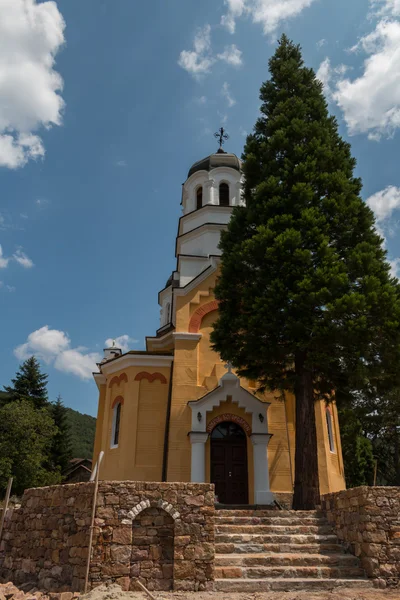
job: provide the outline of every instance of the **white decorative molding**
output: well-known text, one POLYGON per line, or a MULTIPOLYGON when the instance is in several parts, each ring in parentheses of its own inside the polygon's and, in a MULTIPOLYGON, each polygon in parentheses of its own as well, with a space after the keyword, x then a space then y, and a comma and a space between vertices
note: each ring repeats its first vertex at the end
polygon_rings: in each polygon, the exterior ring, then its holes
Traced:
POLYGON ((210 266, 207 268, 188 284, 182 288, 173 288, 173 294, 177 296, 184 296, 191 292, 201 283, 208 277, 217 270, 220 260, 220 256, 211 256, 210 259, 210 266))
POLYGON ((174 339, 179 340, 183 340, 198 341, 201 339, 202 335, 201 333, 179 332, 173 332, 173 335, 174 339))
POLYGON ((191 443, 191 482, 198 483, 205 483, 205 445, 209 436, 208 433, 191 431, 188 435, 191 443))
POLYGON ((206 431, 206 413, 211 411, 227 400, 227 396, 231 397, 232 401, 245 410, 245 412, 252 415, 252 430, 253 434, 268 434, 268 426, 267 411, 270 403, 261 401, 261 400, 241 386, 239 378, 233 372, 228 372, 219 380, 219 386, 198 400, 187 402, 192 410, 192 418, 191 431, 206 431), (201 416, 201 420, 198 419, 198 412, 201 416))
POLYGON ((169 332, 158 338, 159 337, 149 337, 151 336, 146 337, 146 348, 150 342, 152 347, 160 348, 161 349, 166 347, 173 343, 173 333, 174 332, 170 331, 169 332))
POLYGON ((105 385, 107 380, 105 376, 101 373, 93 373, 93 377, 97 386, 100 392, 100 387, 101 385, 105 385))
POLYGON ((148 499, 144 499, 130 510, 127 515, 127 519, 124 519, 124 524, 130 524, 140 513, 149 508, 159 508, 163 510, 169 514, 175 521, 180 519, 180 514, 173 505, 167 502, 160 499, 157 502, 151 501, 148 499))
POLYGON ((164 367, 169 367, 173 361, 173 356, 140 354, 138 355, 126 354, 108 363, 101 364, 102 373, 106 375, 110 375, 116 372, 129 367, 133 366, 164 367))

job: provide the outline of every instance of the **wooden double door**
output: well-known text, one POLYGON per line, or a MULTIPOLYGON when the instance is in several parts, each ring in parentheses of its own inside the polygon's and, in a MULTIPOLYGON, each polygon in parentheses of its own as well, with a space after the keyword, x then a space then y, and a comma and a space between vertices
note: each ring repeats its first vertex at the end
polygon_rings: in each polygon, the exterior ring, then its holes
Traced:
POLYGON ((226 421, 216 426, 212 432, 211 437, 211 482, 215 484, 215 492, 218 498, 219 503, 226 504, 248 504, 248 477, 247 454, 247 440, 245 432, 238 424, 226 421))

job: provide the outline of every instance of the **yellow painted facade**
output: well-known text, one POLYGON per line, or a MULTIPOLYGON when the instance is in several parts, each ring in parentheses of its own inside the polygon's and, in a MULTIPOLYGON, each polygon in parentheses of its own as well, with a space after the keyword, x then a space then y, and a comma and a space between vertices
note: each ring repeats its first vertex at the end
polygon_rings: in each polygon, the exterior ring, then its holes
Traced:
MULTIPOLYGON (((145 351, 122 354, 117 348, 108 348, 95 378, 99 391, 99 399, 94 454, 95 463, 101 451, 105 451, 100 472, 101 478, 115 480, 160 481, 213 481, 216 465, 212 449, 216 447, 213 422, 218 417, 235 423, 247 437, 239 452, 247 452, 248 502, 260 504, 271 492, 292 494, 295 450, 295 401, 292 394, 286 393, 284 399, 273 393, 258 394, 254 382, 240 380, 230 372, 210 346, 210 336, 218 308, 213 292, 218 274, 218 258, 215 254, 217 241, 215 230, 224 228, 231 208, 217 204, 211 190, 216 181, 229 181, 231 186, 232 204, 240 202, 240 161, 233 155, 210 156, 210 167, 204 158, 199 167, 192 168, 183 190, 183 211, 177 241, 177 268, 160 294, 162 324, 155 337, 147 338, 145 351), (198 184, 206 179, 206 203, 196 209, 193 198, 198 197, 198 184)), ((316 404, 316 415, 320 488, 322 494, 345 489, 345 484, 337 410, 333 402, 328 408, 323 401, 316 404)), ((227 472, 217 477, 236 477, 229 465, 227 472)))
MULTIPOLYGON (((105 453, 101 469, 101 478, 116 480, 162 481, 168 402, 170 393, 170 415, 166 477, 166 481, 191 481, 191 445, 188 435, 191 430, 191 411, 187 402, 199 399, 217 387, 226 369, 216 353, 210 348, 210 335, 217 310, 204 315, 199 329, 200 339, 179 339, 179 335, 172 335, 170 344, 166 339, 165 351, 155 350, 157 338, 148 338, 147 350, 158 354, 130 353, 113 359, 102 366, 104 381, 99 384, 99 403, 94 455, 95 462, 101 449, 105 453), (112 448, 112 432, 113 404, 119 397, 123 399, 118 447, 112 448), (151 361, 172 352, 170 366, 151 365, 151 361), (166 382, 148 380, 158 373, 164 376, 166 382), (143 371, 149 375, 148 379, 134 380, 143 371), (119 363, 134 364, 136 360, 140 365, 117 368, 119 363), (116 382, 125 373, 127 381, 116 382), (142 367, 143 357, 147 359, 148 365, 142 367), (112 372, 107 376, 106 370, 113 365, 112 372), (172 369, 172 386, 170 381, 172 369)), ((240 385, 270 405, 268 409, 268 427, 272 436, 268 446, 268 460, 271 492, 291 493, 293 488, 295 441, 295 398, 288 392, 284 400, 273 393, 258 394, 245 380, 241 380, 240 385)), ((328 407, 322 401, 316 404, 320 490, 324 494, 345 488, 338 419, 335 403, 328 407), (327 409, 332 412, 334 451, 330 450, 326 413, 327 409)), ((190 320, 196 310, 214 300, 212 291, 217 273, 213 273, 186 297, 177 298, 176 333, 187 333, 190 320)), ((219 415, 232 414, 243 418, 252 427, 251 415, 232 401, 226 400, 207 414, 207 424, 219 415)), ((254 503, 253 445, 247 436, 249 502, 254 503)), ((205 479, 210 482, 210 437, 205 444, 205 479)))

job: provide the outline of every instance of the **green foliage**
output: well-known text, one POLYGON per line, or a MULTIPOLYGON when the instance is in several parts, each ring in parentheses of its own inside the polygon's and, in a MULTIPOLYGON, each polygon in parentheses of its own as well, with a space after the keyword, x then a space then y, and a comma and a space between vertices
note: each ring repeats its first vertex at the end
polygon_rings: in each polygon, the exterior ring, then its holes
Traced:
POLYGON ((49 485, 60 482, 61 476, 59 471, 49 472, 45 467, 56 431, 55 425, 49 414, 48 408, 35 409, 29 401, 21 400, 8 403, 0 409, 0 488, 4 492, 10 475, 14 477, 12 492, 18 495, 23 493, 25 488, 38 486, 49 485))
MULTIPOLYGON (((12 379, 12 386, 5 386, 4 389, 11 400, 30 400, 36 408, 40 409, 48 405, 47 383, 48 375, 41 373, 40 365, 36 358, 32 356, 21 365, 14 379, 12 379)), ((8 400, 3 398, 2 400, 8 400)))
POLYGON ((365 436, 362 425, 356 410, 349 408, 343 408, 339 410, 339 417, 343 457, 345 469, 346 486, 349 488, 354 487, 373 484, 375 463, 373 447, 371 440, 365 436))
POLYGON ((212 342, 224 360, 231 361, 241 376, 258 380, 263 388, 292 390, 296 396, 296 483, 304 490, 316 480, 316 442, 305 451, 310 435, 315 439, 315 424, 308 421, 313 418, 313 389, 318 397, 328 398, 333 390, 353 391, 367 386, 374 388, 387 377, 400 372, 400 285, 390 275, 385 251, 375 228, 373 213, 360 198, 361 181, 354 176, 355 159, 351 156, 350 147, 339 135, 336 118, 329 116, 321 85, 312 69, 304 67, 299 47, 283 36, 274 55, 269 62, 271 78, 261 86, 261 114, 251 135, 247 139, 243 157, 245 207, 236 207, 227 229, 221 236, 221 274, 216 290, 219 306, 219 317, 214 326, 212 342))
POLYGON ((64 405, 60 396, 58 396, 56 402, 51 405, 51 415, 57 430, 53 440, 51 454, 51 459, 52 465, 63 473, 67 468, 72 457, 71 434, 71 427, 68 418, 68 410, 64 405))
POLYGON ((72 458, 88 458, 92 460, 96 425, 96 419, 91 416, 77 412, 70 408, 66 408, 66 414, 70 429, 71 445, 72 458))

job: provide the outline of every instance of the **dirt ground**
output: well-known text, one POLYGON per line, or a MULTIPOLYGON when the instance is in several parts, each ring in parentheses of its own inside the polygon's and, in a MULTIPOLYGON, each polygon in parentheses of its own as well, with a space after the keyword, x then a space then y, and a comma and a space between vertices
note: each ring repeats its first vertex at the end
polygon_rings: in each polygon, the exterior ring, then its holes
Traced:
MULTIPOLYGON (((151 592, 157 600, 171 600, 175 599, 186 600, 226 600, 228 596, 230 600, 400 600, 400 589, 392 590, 387 589, 383 590, 379 589, 363 590, 341 588, 335 591, 317 592, 301 592, 297 591, 291 592, 240 593, 208 592, 151 592)), ((81 597, 90 600, 150 600, 143 592, 123 592, 119 586, 115 585, 108 586, 101 586, 86 595, 81 597)))

